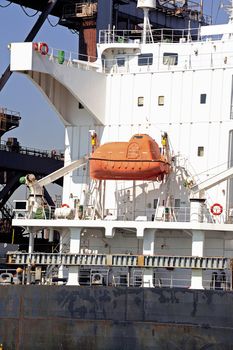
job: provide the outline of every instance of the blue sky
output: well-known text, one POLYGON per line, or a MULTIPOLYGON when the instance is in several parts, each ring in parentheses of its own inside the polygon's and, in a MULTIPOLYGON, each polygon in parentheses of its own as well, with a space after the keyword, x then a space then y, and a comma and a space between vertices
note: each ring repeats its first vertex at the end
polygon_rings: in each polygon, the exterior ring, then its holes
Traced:
MULTIPOLYGON (((64 129, 62 124, 47 102, 30 80, 23 75, 15 72, 10 78, 0 94, 0 106, 20 112, 22 118, 20 127, 11 132, 7 133, 2 139, 6 139, 10 136, 17 137, 22 145, 35 148, 56 149, 63 149, 64 139, 64 129)), ((20 6, 13 4, 6 8, 0 8, 0 74, 2 74, 9 62, 9 52, 7 45, 12 42, 18 42, 23 41, 36 21, 38 15, 32 18, 27 17, 22 10, 20 6)), ((58 26, 54 28, 46 21, 37 36, 35 41, 42 41, 46 42, 52 47, 77 52, 77 35, 72 34, 68 29, 58 26)), ((57 21, 56 17, 50 17, 50 21, 55 25, 57 21)), ((6 0, 0 0, 0 5, 4 5, 8 3, 6 0)), ((27 9, 28 14, 36 13, 33 10, 27 9)))
MULTIPOLYGON (((12 110, 19 111, 22 118, 20 127, 11 132, 6 134, 3 139, 11 136, 18 138, 21 145, 35 148, 46 149, 63 149, 64 139, 64 128, 59 119, 37 89, 28 78, 20 74, 14 73, 0 93, 0 107, 6 107, 12 110)), ((9 53, 7 46, 9 43, 23 41, 34 24, 38 16, 30 18, 25 14, 19 5, 12 4, 6 8, 0 7, 0 74, 2 74, 9 62, 9 53)), ((71 33, 68 29, 58 26, 54 28, 46 21, 36 38, 36 41, 46 42, 51 47, 58 48, 75 52, 77 49, 77 36, 71 33)), ((218 7, 221 1, 215 0, 205 0, 205 13, 210 15, 212 10, 213 19, 220 23, 226 21, 226 15, 223 10, 218 7)), ((6 6, 9 2, 5 0, 0 0, 0 6, 6 6)), ((56 25, 57 19, 50 16, 50 21, 56 25)), ((28 14, 33 15, 35 10, 26 9, 28 14)))

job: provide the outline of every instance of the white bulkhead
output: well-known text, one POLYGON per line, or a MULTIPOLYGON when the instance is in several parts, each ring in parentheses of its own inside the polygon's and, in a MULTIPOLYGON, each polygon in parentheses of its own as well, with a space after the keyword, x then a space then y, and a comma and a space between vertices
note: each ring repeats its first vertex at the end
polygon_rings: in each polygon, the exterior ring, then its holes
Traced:
MULTIPOLYGON (((156 141, 163 152, 162 135, 168 135, 169 151, 172 172, 162 181, 128 181, 120 180, 94 181, 90 179, 88 165, 65 175, 63 195, 63 201, 76 210, 77 201, 83 208, 87 220, 90 220, 92 229, 74 223, 72 227, 85 227, 81 234, 80 249, 109 253, 136 254, 162 254, 206 256, 233 256, 232 234, 231 230, 224 231, 224 223, 230 224, 232 219, 233 197, 233 184, 231 179, 219 181, 202 195, 206 202, 196 206, 200 220, 205 226, 198 226, 198 222, 182 227, 177 223, 190 221, 190 187, 214 176, 233 166, 233 50, 232 41, 233 25, 230 23, 224 27, 212 26, 205 30, 163 31, 154 30, 140 31, 136 29, 128 33, 108 30, 100 33, 100 40, 97 46, 98 57, 95 63, 69 59, 62 65, 58 64, 53 50, 45 57, 34 51, 31 44, 30 57, 24 62, 24 54, 29 51, 29 44, 11 44, 11 66, 13 70, 23 71, 38 85, 59 113, 66 127, 65 148, 65 165, 92 152, 91 131, 97 134, 97 146, 109 142, 129 141, 134 134, 148 134, 156 141), (215 203, 219 203, 223 210, 220 216, 213 216, 208 209, 215 203), (122 226, 106 223, 108 221, 120 220, 126 224, 122 226), (94 226, 94 222, 102 218, 103 226, 94 226), (210 224, 219 224, 218 229, 214 229, 210 224), (126 225, 128 221, 133 222, 131 227, 126 225), (144 243, 140 240, 145 234, 144 243)), ((192 271, 192 288, 202 288, 202 274, 192 271)), ((150 9, 155 6, 155 1, 138 1, 138 7, 150 9)), ((146 277, 147 283, 152 283, 152 274, 146 277)))

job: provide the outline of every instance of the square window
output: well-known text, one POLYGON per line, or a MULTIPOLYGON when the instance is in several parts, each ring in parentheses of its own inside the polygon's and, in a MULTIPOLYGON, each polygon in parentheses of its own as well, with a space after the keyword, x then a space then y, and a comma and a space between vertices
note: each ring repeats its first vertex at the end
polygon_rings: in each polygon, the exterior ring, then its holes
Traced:
POLYGON ((118 67, 122 67, 125 66, 125 57, 117 57, 117 65, 118 67))
POLYGON ((147 53, 149 54, 140 54, 138 57, 138 64, 139 66, 152 65, 153 63, 153 54, 147 53))
POLYGON ((176 53, 164 53, 163 56, 163 64, 166 65, 177 65, 178 63, 178 54, 176 53))
POLYGON ((164 104, 164 96, 158 96, 158 104, 159 106, 163 106, 164 104))
POLYGON ((203 157, 204 155, 204 147, 203 146, 199 146, 198 148, 198 152, 196 153, 198 153, 198 157, 203 157))
POLYGON ((144 104, 144 97, 138 97, 138 106, 143 106, 144 104))
POLYGON ((158 199, 154 199, 153 205, 153 209, 157 209, 158 203, 158 199))
POLYGON ((207 96, 206 94, 201 94, 200 97, 200 104, 206 104, 206 100, 207 96))

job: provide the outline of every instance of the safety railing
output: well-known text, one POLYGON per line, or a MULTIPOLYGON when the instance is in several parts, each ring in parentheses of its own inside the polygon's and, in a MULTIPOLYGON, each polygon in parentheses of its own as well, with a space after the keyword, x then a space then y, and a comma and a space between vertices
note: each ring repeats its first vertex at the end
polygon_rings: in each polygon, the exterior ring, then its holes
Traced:
MULTIPOLYGON (((139 54, 129 54, 123 55, 119 58, 108 59, 85 55, 75 53, 75 52, 53 48, 49 48, 48 56, 49 60, 57 64, 64 65, 84 70, 90 70, 105 73, 118 74, 127 73, 131 73, 133 74, 143 72, 193 70, 211 68, 224 68, 233 66, 233 52, 229 51, 202 53, 197 50, 199 49, 193 49, 190 54, 181 54, 177 53, 175 57, 164 57, 162 53, 161 56, 151 55, 147 60, 144 56, 142 64, 139 54)), ((111 30, 109 35, 108 32, 104 32, 106 43, 109 44, 123 43, 130 44, 135 44, 139 45, 140 39, 126 40, 125 31, 122 31, 122 35, 115 41, 116 34, 113 35, 111 30), (110 39, 106 38, 110 35, 110 39)), ((169 39, 165 39, 161 42, 169 42, 169 39)), ((180 41, 184 40, 186 38, 181 36, 180 41)), ((136 38, 138 35, 136 32, 135 34, 136 38)))
POLYGON ((0 144, 0 151, 6 151, 11 152, 13 151, 18 153, 32 156, 43 157, 48 158, 46 157, 53 158, 59 160, 63 160, 64 158, 64 151, 60 150, 54 150, 48 151, 50 150, 44 150, 26 147, 19 145, 13 145, 7 143, 9 142, 5 141, 1 141, 0 144))
MULTIPOLYGON (((122 205, 119 209, 111 208, 105 210, 105 215, 101 218, 104 220, 132 221, 153 221, 176 222, 190 222, 191 220, 196 221, 197 219, 201 222, 212 223, 233 223, 233 214, 232 210, 223 210, 220 215, 216 215, 212 214, 210 209, 206 207, 202 210, 195 214, 195 218, 191 215, 190 211, 190 207, 166 207, 162 206, 155 209, 133 210, 129 205, 129 207, 122 205)), ((83 218, 90 219, 90 218, 95 219, 94 215, 91 215, 91 208, 90 206, 87 208, 84 207, 84 212, 89 212, 89 216, 83 218)), ((95 207, 92 207, 93 212, 95 207)))
MULTIPOLYGON (((105 269, 94 270, 90 269, 91 270, 82 270, 79 279, 79 283, 83 286, 98 285, 118 287, 144 287, 155 288, 153 287, 162 288, 190 288, 191 284, 191 274, 187 275, 185 271, 183 276, 178 277, 174 277, 172 273, 168 276, 162 274, 154 273, 151 279, 145 281, 145 271, 142 269, 133 269, 130 274, 126 271, 121 271, 105 269)), ((213 270, 209 275, 203 278, 202 283, 204 289, 211 290, 224 290, 222 291, 232 290, 232 283, 230 275, 227 271, 218 272, 218 273, 213 270)))
MULTIPOLYGON (((158 273, 158 270, 153 270, 151 276, 148 280, 148 273, 145 275, 145 269, 141 268, 133 268, 129 271, 126 267, 120 269, 116 268, 100 267, 95 268, 91 267, 80 268, 79 273, 79 286, 102 286, 117 287, 170 288, 185 288, 190 289, 193 275, 185 270, 176 270, 180 274, 177 276, 173 275, 173 271, 170 271, 170 276, 166 271, 158 273)), ((51 276, 48 277, 45 267, 35 266, 31 267, 30 263, 28 266, 12 269, 0 269, 0 285, 15 284, 66 284, 68 280, 68 276, 64 277, 59 277, 59 272, 56 265, 50 265, 51 269, 51 276)), ((226 269, 221 271, 210 270, 207 276, 203 270, 202 286, 206 290, 228 291, 232 290, 232 284, 231 271, 226 269)))
POLYGON ((7 115, 10 119, 11 117, 13 121, 21 119, 20 114, 20 112, 15 111, 7 109, 8 108, 0 107, 0 114, 5 115, 7 115))
MULTIPOLYGON (((51 220, 55 218, 54 215, 55 209, 57 209, 53 206, 46 205, 44 208, 40 208, 35 212, 31 210, 28 210, 27 206, 25 204, 25 209, 13 209, 14 217, 16 219, 26 220, 29 219, 33 219, 37 220, 38 219, 51 220)), ((27 202, 27 200, 23 201, 21 202, 27 202)), ((15 201, 18 202, 20 201, 15 201)))
MULTIPOLYGON (((152 29, 147 31, 146 36, 146 43, 177 43, 181 42, 206 41, 206 36, 201 37, 201 29, 199 28, 172 29, 169 28, 164 28, 160 29, 152 29)), ((119 44, 126 43, 131 44, 135 43, 137 44, 142 43, 144 31, 142 29, 124 30, 106 29, 108 30, 100 30, 99 35, 99 44, 119 44)), ((221 40, 223 35, 216 35, 210 36, 209 34, 208 39, 209 41, 214 40, 221 40)))
POLYGON ((97 59, 97 57, 83 54, 79 54, 76 52, 69 51, 61 49, 53 48, 49 48, 48 54, 49 60, 59 64, 64 65, 76 67, 80 69, 89 70, 93 70, 95 71, 101 67, 95 63, 97 59))
MULTIPOLYGON (((165 287, 174 288, 172 287, 179 288, 190 288, 191 284, 191 277, 190 279, 180 278, 161 278, 157 279, 155 278, 154 282, 154 286, 157 287, 165 287)), ((219 290, 232 290, 231 283, 229 275, 227 278, 220 280, 203 279, 203 283, 202 284, 204 289, 219 290)))
POLYGON ((170 59, 166 57, 165 59, 163 55, 159 56, 155 56, 155 55, 147 60, 144 58, 145 64, 139 64, 140 56, 136 55, 126 55, 121 57, 121 59, 116 58, 105 60, 107 59, 102 59, 102 71, 106 73, 116 74, 129 73, 135 74, 136 73, 150 72, 165 71, 170 71, 191 70, 213 68, 225 68, 233 66, 233 52, 200 53, 196 50, 189 54, 183 55, 177 53, 177 60, 174 60, 174 56, 170 59), (122 58, 124 61, 122 64, 122 58))
POLYGON ((15 219, 42 219, 51 220, 61 218, 69 220, 73 219, 82 220, 93 220, 114 221, 124 221, 149 222, 153 221, 162 222, 188 222, 192 221, 205 223, 220 224, 233 224, 233 214, 232 210, 224 210, 218 215, 213 214, 210 208, 205 207, 205 208, 197 213, 193 214, 190 213, 190 207, 160 207, 154 210, 150 209, 132 211, 132 209, 122 207, 118 209, 112 208, 105 209, 105 214, 98 214, 94 206, 81 206, 78 208, 74 208, 69 211, 69 216, 67 213, 67 217, 61 213, 62 217, 56 217, 55 207, 49 206, 44 206, 38 215, 27 210, 15 211, 15 219))
POLYGON ((63 18, 65 19, 81 17, 82 18, 91 18, 97 14, 97 1, 90 1, 86 2, 85 4, 85 2, 78 4, 79 3, 65 5, 63 9, 63 18))

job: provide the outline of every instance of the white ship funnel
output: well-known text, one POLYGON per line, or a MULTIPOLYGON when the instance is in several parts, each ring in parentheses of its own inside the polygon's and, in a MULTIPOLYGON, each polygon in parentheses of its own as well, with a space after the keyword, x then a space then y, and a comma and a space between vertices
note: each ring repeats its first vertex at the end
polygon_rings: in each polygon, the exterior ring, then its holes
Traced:
POLYGON ((151 28, 149 20, 149 10, 157 8, 156 7, 156 0, 138 0, 137 5, 137 7, 142 9, 144 13, 143 33, 142 42, 145 43, 146 43, 146 39, 147 31, 148 31, 152 39, 152 43, 153 41, 153 36, 152 38, 151 28))

